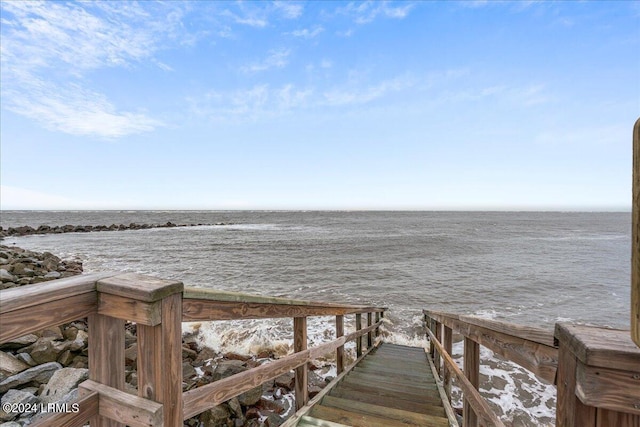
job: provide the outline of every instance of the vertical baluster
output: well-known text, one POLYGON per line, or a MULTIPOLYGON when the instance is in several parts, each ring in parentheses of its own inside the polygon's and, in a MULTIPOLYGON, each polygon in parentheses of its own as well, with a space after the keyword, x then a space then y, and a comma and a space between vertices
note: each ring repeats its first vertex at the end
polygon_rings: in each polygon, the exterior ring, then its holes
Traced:
MULTIPOLYGON (((343 345, 336 348, 336 360, 337 374, 343 373, 344 367, 344 347, 343 345)), ((336 315, 336 338, 344 336, 344 315, 336 315)))
MULTIPOLYGON (((479 344, 472 340, 465 337, 464 344, 464 371, 465 375, 474 387, 478 390, 479 384, 479 344)), ((477 427, 478 423, 478 419, 477 416, 465 399, 463 410, 463 427, 477 427)))
MULTIPOLYGON (((308 403, 308 374, 307 365, 306 363, 295 369, 295 392, 296 410, 298 410, 308 403)), ((294 351, 299 352, 307 349, 307 317, 294 317, 294 351)))

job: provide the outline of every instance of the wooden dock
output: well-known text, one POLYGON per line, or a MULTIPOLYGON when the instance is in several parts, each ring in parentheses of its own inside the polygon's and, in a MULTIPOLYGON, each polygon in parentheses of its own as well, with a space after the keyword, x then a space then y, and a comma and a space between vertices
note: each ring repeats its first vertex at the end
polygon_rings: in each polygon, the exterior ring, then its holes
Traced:
POLYGON ((430 427, 447 427, 457 424, 441 384, 437 381, 428 357, 423 348, 411 347, 383 343, 361 358, 350 370, 345 372, 333 385, 312 401, 292 419, 287 422, 284 426, 293 426, 340 427, 344 426, 373 427, 419 426, 430 427))

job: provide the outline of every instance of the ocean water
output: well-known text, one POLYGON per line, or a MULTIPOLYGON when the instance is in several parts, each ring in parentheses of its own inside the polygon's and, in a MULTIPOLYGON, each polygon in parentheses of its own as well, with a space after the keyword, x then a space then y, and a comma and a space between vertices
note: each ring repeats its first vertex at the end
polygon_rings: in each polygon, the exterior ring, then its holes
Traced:
MULTIPOLYGON (((558 320, 628 328, 630 296, 631 213, 523 212, 395 212, 135 211, 3 211, 0 225, 5 227, 25 225, 101 225, 139 223, 233 223, 229 225, 31 236, 6 238, 4 243, 34 250, 47 250, 65 257, 81 258, 86 272, 111 271, 135 272, 182 280, 186 285, 300 299, 388 306, 387 340, 426 346, 420 312, 426 308, 551 328, 558 320)), ((530 425, 554 425, 555 387, 539 381, 528 372, 483 350, 481 388, 507 423, 530 425)), ((202 325, 208 344, 217 348, 249 352, 268 347, 287 352, 291 342, 291 321, 265 321, 220 322, 202 325)), ((333 318, 310 319, 311 344, 332 339, 333 318)))

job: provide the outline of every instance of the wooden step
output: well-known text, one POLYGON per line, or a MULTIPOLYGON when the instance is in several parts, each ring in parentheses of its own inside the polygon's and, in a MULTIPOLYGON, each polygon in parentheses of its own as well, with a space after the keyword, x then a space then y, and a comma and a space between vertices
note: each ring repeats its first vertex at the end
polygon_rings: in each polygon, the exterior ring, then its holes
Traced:
POLYGON ((410 401, 418 403, 427 402, 438 406, 442 404, 439 392, 435 389, 430 393, 425 393, 423 392, 419 393, 401 392, 379 388, 373 388, 358 384, 349 383, 345 382, 341 382, 336 386, 336 390, 348 390, 393 399, 401 399, 406 401, 410 401))
POLYGON ((392 419, 384 417, 356 412, 340 408, 331 407, 320 405, 315 405, 310 412, 311 416, 322 419, 355 427, 395 427, 418 426, 418 424, 408 424, 392 419))
POLYGON ((383 407, 405 410, 406 411, 429 415, 444 417, 445 412, 441 402, 428 404, 426 401, 420 403, 394 398, 385 397, 346 389, 341 390, 335 389, 328 395, 330 396, 366 403, 383 407))
POLYGON ((309 416, 302 416, 300 420, 297 422, 296 426, 301 427, 349 427, 349 426, 342 424, 337 423, 326 420, 316 418, 309 416))
POLYGON ((427 370, 413 371, 404 370, 398 367, 384 366, 374 364, 370 364, 361 362, 353 369, 357 369, 360 371, 376 372, 382 374, 386 374, 390 376, 396 375, 401 378, 403 377, 409 379, 419 377, 425 378, 431 381, 433 380, 433 373, 427 370))
POLYGON ((358 365, 395 371, 407 374, 428 374, 432 372, 429 366, 430 365, 405 363, 401 360, 386 361, 371 359, 367 360, 364 360, 358 365))
POLYGON ((373 377, 369 375, 358 374, 354 372, 346 376, 341 382, 360 384, 367 387, 378 387, 396 391, 403 391, 415 393, 426 393, 438 389, 436 384, 422 383, 413 382, 409 384, 405 382, 397 381, 397 382, 392 379, 381 377, 373 377))
POLYGON ((431 426, 438 426, 448 427, 448 422, 446 418, 417 413, 394 408, 384 407, 377 405, 329 396, 325 396, 321 402, 323 406, 333 407, 359 413, 378 416, 391 419, 402 422, 408 425, 431 426))

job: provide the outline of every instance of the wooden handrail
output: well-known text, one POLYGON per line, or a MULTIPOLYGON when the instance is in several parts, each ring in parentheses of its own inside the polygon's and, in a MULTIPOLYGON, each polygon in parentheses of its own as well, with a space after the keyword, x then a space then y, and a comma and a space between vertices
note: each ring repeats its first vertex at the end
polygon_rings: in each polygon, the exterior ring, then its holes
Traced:
POLYGON ((459 387, 462 389, 464 398, 469 404, 481 422, 488 423, 484 425, 499 427, 504 427, 504 424, 490 408, 485 400, 467 378, 450 356, 444 349, 433 333, 427 329, 431 342, 446 364, 451 371, 457 378, 459 387))
POLYGON ((187 322, 196 321, 253 319, 282 318, 316 316, 332 316, 358 313, 383 312, 387 308, 366 306, 337 304, 311 301, 257 296, 248 294, 221 291, 197 288, 185 288, 183 295, 183 321, 187 322))
POLYGON ((423 314, 436 321, 450 328, 468 338, 490 349, 499 355, 518 364, 532 372, 545 381, 553 384, 555 380, 558 362, 558 348, 554 344, 553 332, 538 328, 469 316, 464 316, 427 310, 423 310, 423 314))
MULTIPOLYGON (((82 384, 79 402, 83 405, 79 414, 48 416, 39 421, 40 425, 54 424, 69 426, 81 425, 91 416, 114 421, 118 424, 181 426, 182 421, 295 368, 301 379, 306 373, 306 363, 333 351, 342 358, 344 344, 353 340, 363 341, 367 334, 368 351, 374 334, 383 322, 385 308, 266 297, 228 292, 183 287, 180 282, 133 274, 106 273, 80 276, 0 291, 0 313, 1 317, 0 343, 49 327, 88 317, 89 325, 89 358, 97 362, 90 365, 90 379, 82 384), (270 318, 294 317, 299 344, 297 352, 277 360, 193 390, 181 393, 180 342, 181 321, 270 318), (121 403, 130 400, 124 390, 124 320, 136 321, 138 328, 138 397, 126 405, 121 403), (334 316, 341 321, 336 326, 336 339, 306 350, 306 316, 334 316), (343 315, 355 314, 359 317, 367 313, 368 326, 344 336, 343 315), (375 312, 376 324, 370 324, 375 312)), ((300 394, 305 404, 306 387, 297 379, 297 388, 305 390, 300 394)))

